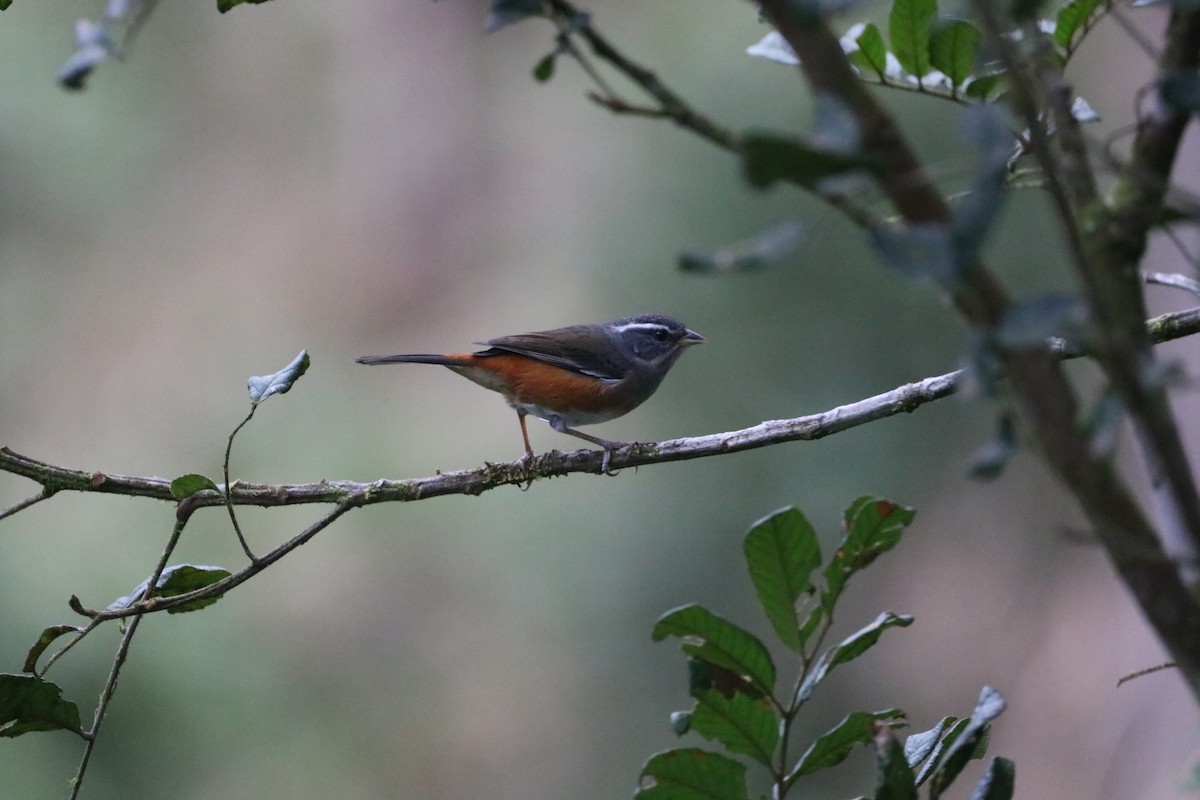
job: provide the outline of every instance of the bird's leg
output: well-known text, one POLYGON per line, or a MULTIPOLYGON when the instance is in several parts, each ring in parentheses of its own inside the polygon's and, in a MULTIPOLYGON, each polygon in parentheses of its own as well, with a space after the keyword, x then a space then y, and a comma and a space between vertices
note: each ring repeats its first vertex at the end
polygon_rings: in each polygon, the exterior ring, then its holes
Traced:
POLYGON ((628 445, 630 443, 608 440, 593 436, 568 427, 563 419, 558 416, 552 416, 547 421, 553 429, 559 432, 577 437, 602 447, 604 452, 601 468, 602 473, 611 476, 617 474, 610 470, 611 457, 614 451, 628 445))
POLYGON ((525 454, 521 460, 528 462, 532 461, 534 454, 528 437, 526 420, 527 412, 519 408, 516 409, 521 429, 525 450, 525 454))

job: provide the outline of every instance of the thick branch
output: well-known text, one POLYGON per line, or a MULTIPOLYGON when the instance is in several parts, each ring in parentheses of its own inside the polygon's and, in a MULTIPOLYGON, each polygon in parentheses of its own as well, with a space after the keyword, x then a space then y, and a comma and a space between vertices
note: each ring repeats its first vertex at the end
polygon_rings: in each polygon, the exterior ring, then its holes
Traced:
MULTIPOLYGON (((1061 369, 1044 350, 1006 352, 1003 361, 1017 403, 1047 461, 1071 491, 1103 541, 1116 569, 1139 601, 1141 608, 1178 663, 1192 691, 1200 698, 1200 620, 1195 601, 1181 579, 1179 567, 1168 559, 1156 532, 1127 487, 1106 461, 1091 452, 1088 434, 1080 428, 1078 400, 1061 369)), ((863 151, 878 163, 875 179, 907 223, 949 223, 952 217, 939 189, 930 181, 894 121, 858 79, 824 17, 787 0, 761 0, 763 10, 800 58, 802 72, 814 92, 833 94, 853 112, 863 137, 863 151)), ((1003 289, 983 264, 977 264, 952 298, 966 320, 984 330, 993 329, 1010 305, 1003 289)), ((1088 176, 1072 173, 1062 187, 1084 198, 1093 191, 1088 176)), ((996 21, 994 3, 976 2, 981 14, 996 21)), ((1072 228, 1077 212, 1072 206, 1065 221, 1072 228)), ((1068 132, 1067 156, 1077 156, 1068 132)), ((1063 98, 1053 98, 1048 108, 1058 108, 1063 98)), ((1017 65, 1010 63, 1012 75, 1019 80, 1017 65)), ((1094 309, 1104 321, 1104 304, 1094 309)), ((1073 240, 1079 245, 1078 231, 1072 230, 1073 240)), ((1119 390, 1126 389, 1114 378, 1119 390)))

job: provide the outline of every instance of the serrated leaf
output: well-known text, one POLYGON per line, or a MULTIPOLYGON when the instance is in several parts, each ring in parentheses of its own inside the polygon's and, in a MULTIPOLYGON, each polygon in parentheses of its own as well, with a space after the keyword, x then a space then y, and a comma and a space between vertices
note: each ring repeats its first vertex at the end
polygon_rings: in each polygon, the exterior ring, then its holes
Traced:
POLYGON ((1060 10, 1055 20, 1054 39, 1056 44, 1064 50, 1068 51, 1072 50, 1074 36, 1080 29, 1085 27, 1088 21, 1099 6, 1100 0, 1074 0, 1060 10))
POLYGON ((681 748, 660 753, 651 757, 643 767, 640 786, 635 796, 638 800, 748 800, 744 765, 722 755, 695 748, 681 748))
POLYGON ((780 181, 812 188, 822 179, 863 167, 864 163, 860 158, 812 146, 792 137, 755 132, 750 132, 744 136, 741 147, 742 165, 746 180, 755 188, 767 188, 780 181))
POLYGON ((256 405, 273 395, 286 393, 290 390, 295 382, 306 372, 310 365, 310 359, 306 350, 302 350, 296 358, 280 371, 270 375, 251 377, 248 381, 248 386, 251 402, 256 405))
POLYGON ((788 507, 756 522, 744 540, 744 553, 760 604, 782 642, 796 651, 803 646, 796 604, 812 591, 811 574, 820 564, 821 557, 817 533, 798 508, 788 507))
POLYGON ((1011 760, 1001 757, 997 757, 990 763, 988 768, 976 786, 970 800, 1011 800, 1015 790, 1015 765, 1011 760))
POLYGON ((171 493, 177 499, 184 499, 204 490, 220 491, 212 480, 201 474, 190 473, 175 478, 171 483, 171 493))
POLYGON ((801 776, 840 764, 857 746, 871 744, 874 740, 878 722, 894 728, 903 725, 904 712, 898 709, 876 712, 852 712, 835 727, 817 738, 801 757, 795 769, 788 777, 788 783, 801 776))
POLYGON ((914 768, 928 758, 934 750, 946 728, 958 721, 956 717, 947 716, 942 718, 934 728, 909 735, 906 739, 904 745, 905 755, 910 767, 914 768))
POLYGON ((677 636, 685 640, 681 648, 687 654, 748 677, 763 694, 772 694, 775 681, 775 668, 769 652, 757 637, 699 605, 692 604, 669 611, 657 621, 652 632, 653 641, 660 641, 669 636, 677 636))
POLYGON ((489 13, 484 26, 485 32, 491 33, 501 28, 521 21, 531 17, 542 16, 543 12, 542 0, 491 0, 489 13))
POLYGON ((217 0, 217 5, 219 13, 224 13, 239 5, 246 4, 261 4, 269 1, 267 0, 217 0))
POLYGON ((951 784, 970 760, 982 757, 983 753, 980 745, 985 743, 990 724, 1005 709, 1005 702, 1001 694, 991 686, 984 686, 971 716, 960 734, 948 748, 930 782, 930 799, 936 800, 951 784))
POLYGON ((67 730, 78 734, 82 733, 79 710, 76 704, 61 697, 62 689, 53 683, 32 675, 0 674, 0 737, 11 738, 27 733, 41 731, 67 730))
POLYGON ((685 271, 701 273, 746 272, 757 270, 784 257, 796 249, 805 238, 805 228, 798 220, 787 220, 762 230, 745 239, 709 253, 687 252, 679 254, 679 267, 685 271))
MULTIPOLYGON (((228 577, 232 573, 220 567, 181 564, 164 569, 155 589, 149 597, 171 597, 203 588, 228 577)), ((127 608, 139 600, 146 591, 149 579, 140 584, 128 595, 120 598, 108 606, 106 610, 119 610, 127 608)), ((221 595, 213 597, 203 598, 167 609, 169 614, 182 613, 199 610, 218 601, 221 595)))
POLYGON ((532 71, 533 77, 539 82, 546 82, 553 76, 556 64, 557 52, 551 52, 538 61, 532 71))
POLYGON ((7 10, 11 6, 12 0, 0 0, 0 11, 7 10))
POLYGON ((44 629, 37 640, 27 653, 26 659, 22 668, 24 673, 36 673, 36 665, 38 660, 52 642, 67 633, 80 633, 84 630, 78 626, 65 625, 49 626, 44 629))
POLYGON ((894 0, 889 17, 889 37, 892 49, 902 68, 919 79, 930 71, 929 47, 932 26, 937 12, 937 0, 894 0))
POLYGON ((947 18, 939 21, 933 30, 929 45, 929 57, 931 66, 945 74, 950 80, 955 89, 962 85, 973 71, 979 54, 979 47, 982 37, 981 32, 970 22, 960 19, 947 18))
POLYGON ((797 693, 797 699, 801 702, 807 701, 819 683, 837 666, 848 662, 862 654, 876 643, 884 630, 893 627, 907 627, 913 623, 913 617, 906 615, 897 615, 891 612, 883 612, 876 620, 825 651, 805 677, 797 693))
POLYGON ((770 767, 779 736, 779 722, 769 702, 764 699, 754 699, 745 694, 735 693, 728 697, 717 691, 711 690, 697 695, 697 704, 691 715, 691 729, 708 739, 720 742, 730 752, 748 756, 765 766, 770 767))
POLYGON ((827 614, 832 617, 833 608, 850 576, 867 566, 879 555, 895 546, 902 534, 905 527, 910 524, 915 515, 914 510, 880 498, 860 497, 845 510, 843 517, 845 532, 843 539, 824 572, 826 584, 821 600, 827 614))
POLYGON ((875 739, 876 753, 876 788, 874 800, 916 800, 918 795, 915 780, 905 757, 904 750, 890 729, 885 726, 877 726, 875 739))

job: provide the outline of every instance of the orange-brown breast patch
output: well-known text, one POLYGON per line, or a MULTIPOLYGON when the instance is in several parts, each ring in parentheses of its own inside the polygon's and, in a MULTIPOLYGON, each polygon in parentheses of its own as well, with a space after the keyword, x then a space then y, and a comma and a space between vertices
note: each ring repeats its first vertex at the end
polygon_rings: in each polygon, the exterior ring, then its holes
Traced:
POLYGON ((634 404, 617 403, 614 409, 612 393, 620 385, 603 381, 515 353, 501 353, 487 356, 451 356, 462 363, 450 368, 477 383, 502 394, 513 404, 538 406, 543 408, 613 417, 631 410, 634 404))

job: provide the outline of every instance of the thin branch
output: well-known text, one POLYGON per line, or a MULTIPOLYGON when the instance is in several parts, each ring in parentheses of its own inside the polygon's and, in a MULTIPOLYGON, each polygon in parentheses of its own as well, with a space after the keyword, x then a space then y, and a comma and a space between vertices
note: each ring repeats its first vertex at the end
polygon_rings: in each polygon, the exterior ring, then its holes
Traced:
MULTIPOLYGON (((251 409, 245 418, 233 429, 228 438, 223 463, 225 505, 237 538, 246 556, 253 564, 257 559, 249 546, 239 524, 230 495, 231 482, 229 469, 233 442, 238 432, 252 419, 257 408, 257 403, 251 405, 251 409)), ((191 512, 183 510, 194 508, 189 505, 185 507, 181 505, 181 514, 191 512)))
POLYGON ((1194 278, 1177 273, 1166 273, 1149 271, 1142 274, 1143 280, 1147 283, 1181 289, 1190 293, 1195 296, 1200 296, 1200 281, 1194 278))
POLYGON ((126 628, 115 656, 114 661, 94 715, 93 723, 85 737, 86 743, 80 763, 72 783, 71 800, 77 800, 101 725, 105 717, 108 704, 115 692, 119 674, 127 658, 132 640, 141 622, 141 617, 139 616, 131 620, 126 628))
MULTIPOLYGON (((520 485, 532 479, 583 472, 600 473, 602 451, 581 450, 569 452, 552 451, 536 457, 526 466, 522 461, 488 463, 477 469, 441 473, 421 478, 367 482, 331 481, 303 484, 271 484, 236 482, 228 488, 228 501, 234 504, 273 507, 306 504, 348 503, 355 505, 411 501, 456 494, 476 495, 506 485, 520 485)), ((814 440, 891 416, 909 412, 954 393, 963 373, 956 371, 903 385, 887 392, 815 414, 760 423, 749 428, 658 442, 631 444, 612 453, 612 468, 643 466, 731 453, 799 440, 814 440)), ((98 492, 176 502, 167 479, 76 470, 52 465, 0 446, 0 471, 22 476, 60 491, 98 492)), ((1153 341, 1164 342, 1200 333, 1200 306, 1154 317, 1145 324, 1153 341)), ((184 501, 188 512, 198 508, 222 506, 227 502, 224 493, 205 489, 184 501)), ((1054 351, 1058 358, 1076 358, 1083 354, 1060 347, 1054 351)))
POLYGON ((0 520, 19 512, 53 496, 56 490, 49 487, 44 486, 41 491, 7 508, 0 511, 0 520))
MULTIPOLYGON (((734 133, 695 111, 678 95, 663 83, 654 72, 629 59, 595 28, 591 24, 589 19, 566 0, 548 0, 548 4, 556 19, 564 21, 568 28, 576 31, 587 43, 596 57, 606 62, 623 74, 655 100, 659 105, 662 116, 669 117, 679 125, 728 150, 739 150, 739 141, 734 133)), ((609 101, 615 99, 601 80, 599 85, 605 92, 609 101)), ((608 103, 602 103, 611 110, 618 110, 619 106, 608 103)))

